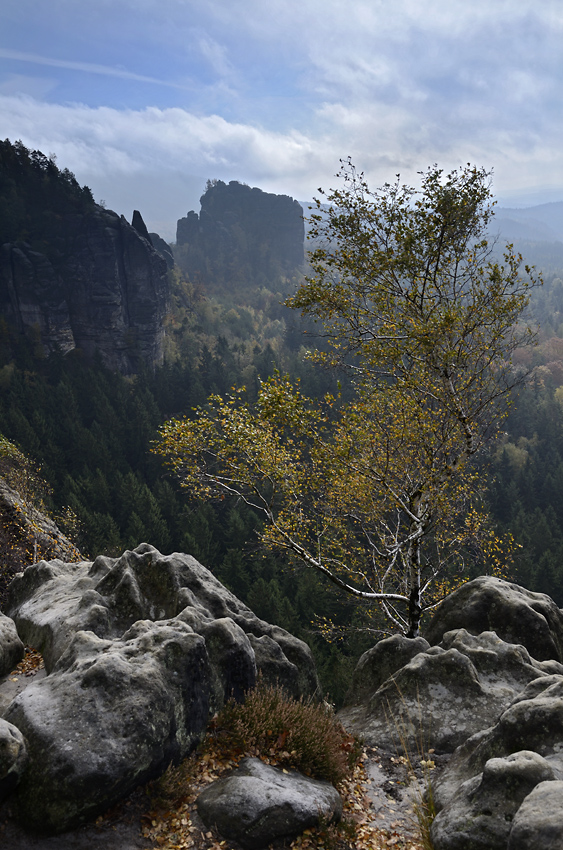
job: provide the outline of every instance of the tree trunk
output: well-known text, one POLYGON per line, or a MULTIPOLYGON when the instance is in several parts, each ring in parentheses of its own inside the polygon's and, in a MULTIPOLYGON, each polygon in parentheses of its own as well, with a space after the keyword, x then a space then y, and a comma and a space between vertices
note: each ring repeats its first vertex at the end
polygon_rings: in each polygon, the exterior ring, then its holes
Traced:
POLYGON ((406 636, 409 638, 415 638, 419 636, 419 626, 422 613, 420 591, 420 585, 418 581, 416 585, 412 586, 410 591, 408 616, 409 620, 409 630, 406 636))
MULTIPOLYGON (((408 612, 409 630, 406 636, 409 638, 415 638, 419 636, 419 626, 422 613, 420 586, 421 537, 421 527, 422 523, 419 521, 414 521, 411 525, 411 533, 413 533, 413 538, 410 544, 408 554, 409 582, 409 607, 408 612)), ((417 504, 413 506, 413 514, 421 506, 417 504)))

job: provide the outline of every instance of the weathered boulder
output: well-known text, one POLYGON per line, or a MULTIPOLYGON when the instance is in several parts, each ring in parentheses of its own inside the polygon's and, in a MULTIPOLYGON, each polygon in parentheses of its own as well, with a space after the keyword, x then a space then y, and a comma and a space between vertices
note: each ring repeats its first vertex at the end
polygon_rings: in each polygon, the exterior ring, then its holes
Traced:
POLYGON ((563 612, 548 595, 530 591, 513 583, 489 576, 482 576, 460 587, 446 598, 439 607, 425 632, 425 636, 430 644, 439 644, 444 634, 450 630, 463 628, 475 635, 485 631, 493 631, 506 642, 525 646, 532 657, 540 661, 551 659, 563 662, 563 612))
POLYGON ((539 677, 548 678, 552 672, 563 674, 563 666, 554 661, 538 662, 531 658, 524 647, 505 643, 492 631, 475 636, 462 629, 444 634, 442 644, 419 653, 383 683, 363 706, 343 708, 339 713, 339 719, 351 731, 363 737, 368 744, 395 751, 405 748, 414 754, 432 748, 439 752, 451 752, 470 736, 492 724, 527 683, 539 677))
POLYGON ((24 738, 20 730, 4 719, 0 719, 0 802, 15 788, 27 763, 27 750, 24 738))
POLYGON ((6 675, 13 670, 16 665, 21 661, 24 656, 24 645, 18 636, 14 621, 10 618, 0 613, 0 677, 6 675))
POLYGON ((16 623, 20 635, 26 643, 39 649, 43 655, 47 672, 51 671, 77 631, 90 630, 99 637, 108 639, 119 637, 137 620, 177 618, 205 636, 213 632, 214 638, 210 644, 217 659, 221 643, 224 660, 217 665, 226 689, 224 696, 229 696, 233 689, 238 693, 254 684, 248 668, 257 663, 267 681, 281 681, 294 696, 311 695, 319 688, 316 670, 309 647, 283 629, 261 620, 191 556, 180 553, 165 556, 148 544, 142 544, 134 550, 125 552, 120 558, 97 557, 94 562, 66 563, 56 560, 31 566, 13 580, 8 592, 6 610, 16 623), (234 663, 233 651, 237 643, 238 661, 234 663), (229 619, 230 624, 217 625, 216 621, 229 619))
MULTIPOLYGON (((523 801, 538 783, 555 779, 552 766, 538 753, 530 751, 520 751, 504 757, 488 759, 482 773, 465 782, 448 805, 438 813, 432 825, 431 834, 435 850, 506 850, 513 820, 523 801)), ((534 844, 538 848, 544 845, 534 844)))
POLYGON ((294 771, 283 771, 253 758, 245 758, 236 770, 207 787, 197 798, 197 810, 206 826, 215 826, 225 838, 237 840, 247 850, 259 850, 277 839, 295 837, 306 829, 317 825, 321 818, 328 822, 338 821, 342 813, 342 800, 334 787, 327 782, 310 779, 294 771))
POLYGON ((354 671, 352 685, 346 699, 346 705, 357 705, 369 699, 382 684, 416 655, 429 649, 429 643, 422 637, 410 639, 402 635, 394 635, 380 641, 361 656, 354 671))
MULTIPOLYGON (((434 785, 434 801, 439 812, 432 827, 432 838, 436 850, 444 850, 507 847, 512 819, 522 821, 518 814, 522 802, 537 784, 563 779, 563 675, 547 675, 531 681, 501 715, 496 724, 476 734, 460 746, 434 785)), ((534 847, 544 847, 540 835, 538 837, 534 847)))
POLYGON ((319 685, 309 647, 283 630, 260 620, 192 557, 177 553, 166 557, 146 543, 116 558, 99 557, 93 562, 66 563, 58 560, 33 564, 15 578, 8 592, 8 607, 25 642, 42 650, 48 675, 32 683, 11 702, 3 716, 24 734, 30 758, 15 793, 15 806, 22 823, 39 832, 62 832, 96 815, 140 783, 162 772, 171 761, 176 762, 193 748, 204 732, 210 717, 232 695, 239 699, 255 683, 258 666, 267 682, 280 681, 293 695, 312 695, 319 685))
POLYGON ((11 702, 4 718, 23 732, 28 744, 29 762, 16 791, 17 814, 26 827, 42 833, 55 833, 67 830, 94 816, 141 783, 163 772, 171 761, 176 762, 196 745, 207 725, 211 692, 209 662, 204 639, 184 623, 169 620, 160 622, 138 621, 119 640, 102 640, 90 632, 77 632, 49 676, 31 684, 11 702))
POLYGON ((523 801, 515 816, 510 833, 507 850, 563 850, 563 781, 557 780, 540 782, 523 801))

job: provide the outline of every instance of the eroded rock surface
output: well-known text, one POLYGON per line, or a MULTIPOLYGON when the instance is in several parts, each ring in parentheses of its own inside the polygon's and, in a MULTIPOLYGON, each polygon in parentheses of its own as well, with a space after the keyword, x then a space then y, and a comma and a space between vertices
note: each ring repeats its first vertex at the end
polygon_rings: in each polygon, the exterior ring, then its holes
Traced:
POLYGON ((482 576, 462 586, 447 597, 441 604, 425 632, 425 636, 430 644, 439 644, 447 631, 463 628, 474 635, 486 631, 494 631, 504 642, 524 645, 532 657, 540 661, 551 659, 563 662, 563 612, 548 595, 530 591, 518 585, 490 576, 482 576))
POLYGON ((432 826, 432 838, 435 850, 506 850, 513 820, 524 800, 537 784, 555 778, 552 766, 538 753, 531 751, 521 751, 502 757, 489 759, 485 764, 482 772, 464 783, 447 806, 439 812, 432 826))
POLYGON ((199 796, 197 802, 198 813, 207 826, 215 826, 225 838, 234 839, 249 850, 261 850, 277 839, 295 837, 306 829, 318 825, 321 818, 328 822, 338 821, 342 813, 342 799, 331 783, 311 779, 293 771, 284 771, 253 758, 245 758, 235 771, 208 786, 199 796))
POLYGON ((511 828, 507 850, 561 850, 563 846, 563 781, 558 780, 539 782, 525 799, 516 814, 511 828))
POLYGON ((99 637, 109 639, 119 637, 137 620, 178 618, 209 639, 210 651, 218 661, 217 673, 229 696, 234 689, 237 695, 250 686, 248 666, 258 664, 267 681, 280 680, 294 696, 310 695, 318 689, 318 681, 311 653, 308 646, 281 628, 262 621, 215 578, 212 573, 190 556, 180 553, 165 556, 148 544, 142 545, 116 559, 100 556, 94 562, 66 563, 56 560, 31 566, 13 580, 8 593, 6 611, 16 622, 19 634, 25 642, 41 651, 48 672, 52 670, 77 630, 89 630, 99 637))
POLYGON ((206 729, 208 719, 232 695, 238 697, 255 684, 257 669, 262 669, 266 681, 283 683, 296 696, 312 694, 319 687, 310 648, 283 630, 260 620, 191 556, 177 553, 166 557, 146 543, 116 559, 100 557, 93 562, 66 563, 56 560, 33 565, 15 578, 9 590, 8 608, 24 641, 43 652, 48 676, 31 684, 10 703, 3 717, 21 730, 28 744, 29 762, 14 795, 20 821, 39 832, 55 833, 65 831, 94 816, 140 783, 162 772, 171 761, 177 762, 193 748, 206 729))
POLYGON ((401 635, 394 635, 380 641, 361 656, 354 671, 352 685, 346 700, 347 704, 356 705, 368 700, 386 680, 406 664, 416 655, 429 649, 429 643, 422 637, 411 639, 401 635))
POLYGON ((27 748, 23 735, 19 729, 4 719, 0 719, 0 802, 16 787, 27 763, 27 748))
POLYGON ((540 677, 548 678, 552 672, 563 674, 563 666, 554 661, 538 662, 531 658, 525 647, 506 643, 493 632, 472 635, 464 629, 445 633, 441 644, 419 653, 385 681, 363 706, 343 709, 338 715, 344 725, 363 737, 369 745, 400 752, 405 748, 414 753, 432 748, 440 752, 451 752, 470 736, 494 723, 500 714, 529 682, 540 677))
POLYGON ((152 367, 162 362, 164 333, 163 322, 169 296, 166 260, 123 217, 92 203, 82 212, 53 216, 48 220, 55 222, 47 253, 37 252, 27 243, 5 244, 0 247, 0 315, 20 334, 39 332, 44 353, 60 350, 65 353, 78 348, 89 358, 98 352, 107 367, 127 374, 138 371, 142 364, 152 367))
MULTIPOLYGON (((511 834, 511 824, 523 821, 517 815, 528 794, 540 783, 563 780, 563 675, 549 675, 533 680, 513 701, 491 728, 485 729, 466 741, 454 754, 451 761, 435 784, 434 797, 439 813, 432 828, 432 836, 436 850, 453 850, 457 848, 507 848, 511 834), (468 822, 474 823, 476 829, 468 830, 468 822)), ((543 847, 539 834, 534 846, 543 847)))
POLYGON ((18 635, 14 621, 10 618, 0 613, 0 677, 6 675, 17 665, 24 655, 24 646, 18 635))
POLYGON ((176 762, 194 747, 207 725, 210 695, 209 661, 204 639, 185 624, 170 620, 158 622, 138 621, 119 640, 103 640, 88 632, 77 632, 50 675, 32 684, 14 699, 4 718, 19 728, 28 742, 29 763, 17 790, 17 803, 21 820, 32 830, 49 833, 66 830, 95 815, 139 784, 162 772, 172 760, 176 762))

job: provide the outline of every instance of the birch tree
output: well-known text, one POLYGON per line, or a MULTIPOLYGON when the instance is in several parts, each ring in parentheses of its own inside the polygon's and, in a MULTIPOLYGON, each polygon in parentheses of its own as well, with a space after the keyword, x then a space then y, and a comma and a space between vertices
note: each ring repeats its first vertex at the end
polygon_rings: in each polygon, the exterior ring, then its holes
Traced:
POLYGON ((353 390, 353 400, 305 398, 288 376, 277 375, 262 384, 255 404, 250 404, 241 390, 228 398, 212 397, 193 419, 173 420, 162 427, 158 447, 190 492, 208 498, 236 495, 261 513, 265 520, 262 542, 271 547, 283 549, 357 599, 379 605, 394 628, 416 637, 423 611, 437 603, 449 577, 462 575, 467 554, 481 551, 491 570, 501 565, 502 551, 478 503, 479 483, 472 460, 498 429, 507 411, 511 391, 522 378, 510 361, 515 348, 533 343, 533 332, 522 319, 531 287, 540 282, 508 245, 501 262, 494 259, 486 234, 492 211, 489 173, 471 166, 445 174, 435 166, 425 171, 418 190, 397 180, 373 193, 348 160, 341 170, 343 187, 321 196, 311 222, 315 247, 310 256, 312 271, 289 304, 315 319, 325 345, 310 355, 325 366, 340 369, 353 390))

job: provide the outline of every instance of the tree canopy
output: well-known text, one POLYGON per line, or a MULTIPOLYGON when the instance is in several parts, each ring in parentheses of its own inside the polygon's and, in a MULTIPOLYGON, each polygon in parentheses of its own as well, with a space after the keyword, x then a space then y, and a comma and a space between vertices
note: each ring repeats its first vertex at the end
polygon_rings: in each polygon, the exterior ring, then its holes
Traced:
POLYGON ((417 635, 422 612, 437 602, 449 578, 463 576, 466 555, 480 551, 491 570, 501 566, 502 550, 479 506, 477 475, 471 460, 498 428, 507 409, 510 391, 522 377, 510 360, 516 348, 534 341, 532 332, 522 319, 531 287, 539 282, 508 245, 501 263, 494 260, 485 233, 492 214, 490 174, 469 165, 446 175, 435 165, 423 173, 419 190, 396 180, 373 193, 349 161, 342 168, 343 187, 328 194, 312 217, 312 273, 289 303, 316 320, 326 345, 311 354, 317 361, 341 369, 353 393, 345 398, 306 399, 288 376, 277 375, 262 383, 254 405, 239 393, 225 399, 214 395, 193 419, 173 420, 162 426, 158 448, 191 492, 208 497, 238 496, 261 512, 267 521, 261 537, 268 546, 285 549, 359 600, 379 602, 389 621, 411 636, 417 635))

